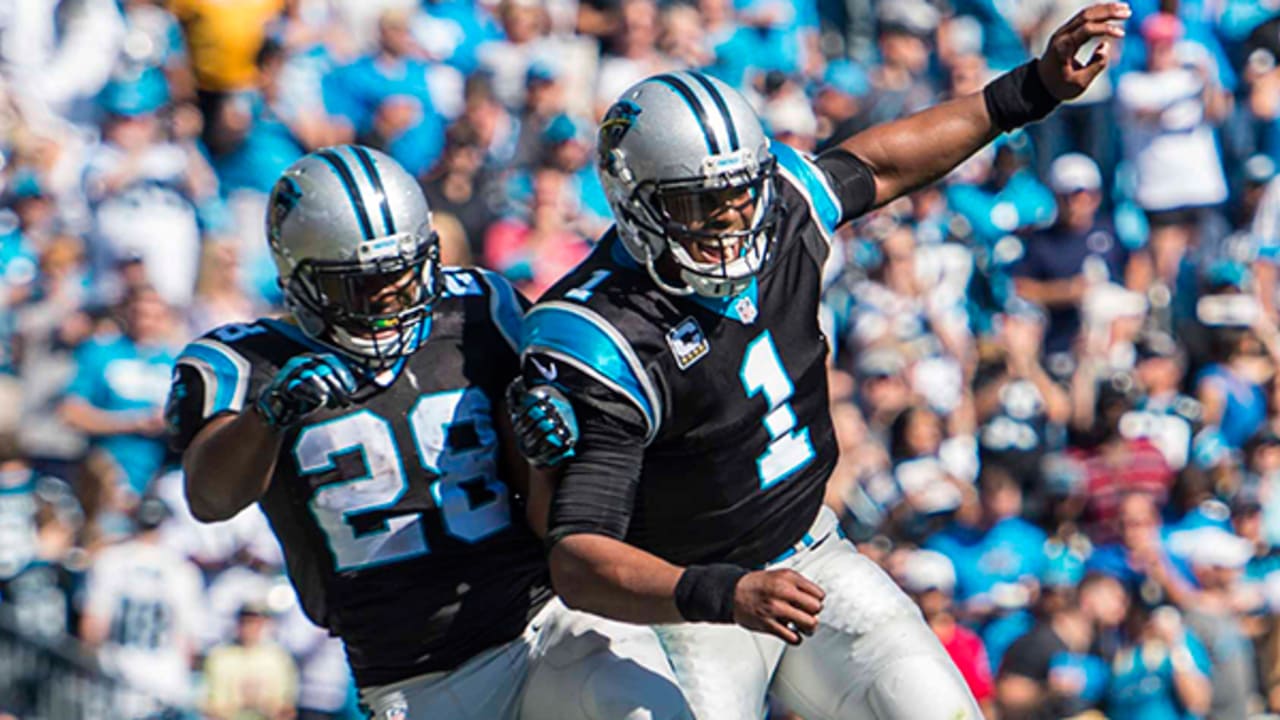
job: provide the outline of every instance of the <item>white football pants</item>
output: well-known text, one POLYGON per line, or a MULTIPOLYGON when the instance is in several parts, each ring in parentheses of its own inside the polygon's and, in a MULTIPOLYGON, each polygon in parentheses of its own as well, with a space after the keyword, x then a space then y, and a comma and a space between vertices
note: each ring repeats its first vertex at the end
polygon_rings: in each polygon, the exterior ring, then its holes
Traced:
POLYGON ((480 653, 452 671, 431 673, 389 685, 361 689, 361 700, 372 710, 374 720, 646 720, 692 720, 692 715, 676 683, 670 665, 651 627, 620 623, 569 609, 555 597, 531 620, 522 637, 480 653))
POLYGON ((816 634, 791 647, 779 639, 734 625, 694 623, 655 626, 695 717, 701 720, 748 720, 764 717, 767 693, 806 720, 979 720, 982 715, 964 680, 914 604, 881 569, 838 535, 835 514, 824 507, 805 539, 766 569, 791 568, 826 591, 816 634))

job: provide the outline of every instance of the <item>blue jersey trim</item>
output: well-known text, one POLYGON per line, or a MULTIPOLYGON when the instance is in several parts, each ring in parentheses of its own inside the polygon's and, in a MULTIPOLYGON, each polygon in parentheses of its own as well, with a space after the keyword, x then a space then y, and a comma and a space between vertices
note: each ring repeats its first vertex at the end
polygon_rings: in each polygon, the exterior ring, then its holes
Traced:
POLYGON ((521 340, 524 321, 524 313, 514 289, 508 281, 500 275, 491 271, 480 269, 480 275, 490 288, 489 304, 491 320, 515 352, 519 353, 519 344, 521 340))
POLYGON ((185 364, 195 369, 205 384, 203 415, 206 419, 225 411, 238 412, 242 409, 247 392, 250 374, 250 366, 247 360, 220 342, 205 337, 190 344, 181 352, 176 364, 185 364))
POLYGON ((651 381, 629 344, 607 321, 588 309, 560 301, 553 301, 536 306, 524 319, 523 353, 545 354, 569 363, 627 398, 640 410, 647 424, 646 442, 657 434, 660 401, 651 381))
POLYGON ((784 176, 792 182, 806 196, 813 208, 816 217, 827 232, 833 232, 840 222, 841 214, 840 201, 816 167, 810 161, 792 148, 780 142, 771 142, 770 147, 784 176))

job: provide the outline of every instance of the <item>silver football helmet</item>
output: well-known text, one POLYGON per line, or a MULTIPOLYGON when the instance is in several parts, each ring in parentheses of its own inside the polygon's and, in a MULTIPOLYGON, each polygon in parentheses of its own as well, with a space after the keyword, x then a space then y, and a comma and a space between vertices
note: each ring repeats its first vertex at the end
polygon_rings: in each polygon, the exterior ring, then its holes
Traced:
POLYGON ((400 358, 414 352, 428 333, 431 308, 441 289, 438 239, 432 228, 430 210, 418 182, 393 159, 376 150, 355 144, 320 149, 295 161, 274 184, 267 207, 266 231, 287 306, 307 335, 338 350, 375 372, 391 367, 400 358))
POLYGON ((738 293, 762 270, 772 253, 777 216, 775 164, 767 136, 755 111, 740 93, 720 81, 697 72, 683 71, 653 76, 631 87, 613 104, 599 126, 598 170, 615 218, 618 236, 631 256, 646 269, 661 289, 674 294, 721 297, 738 293), (750 211, 748 227, 718 230, 714 217, 728 207, 750 211), (654 265, 667 252, 678 266, 681 285, 664 279, 654 265), (686 249, 685 243, 713 249, 720 261, 697 262, 686 249))

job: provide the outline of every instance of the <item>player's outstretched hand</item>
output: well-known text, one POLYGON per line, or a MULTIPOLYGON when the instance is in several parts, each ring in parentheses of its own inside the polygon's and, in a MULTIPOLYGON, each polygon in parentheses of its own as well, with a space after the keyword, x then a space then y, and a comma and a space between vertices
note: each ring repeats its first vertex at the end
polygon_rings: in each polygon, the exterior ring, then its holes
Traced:
POLYGON ((1120 38, 1124 36, 1122 24, 1133 13, 1127 3, 1101 3, 1083 9, 1053 33, 1044 54, 1038 61, 1038 71, 1047 89, 1059 100, 1067 100, 1081 95, 1094 79, 1106 69, 1112 50, 1107 38, 1120 38), (1075 58, 1083 46, 1095 38, 1101 39, 1090 57, 1083 63, 1075 58))
POLYGON ((324 407, 339 408, 349 405, 358 388, 355 378, 340 358, 330 353, 308 353, 293 358, 281 367, 271 382, 258 397, 257 407, 268 424, 281 429, 288 428, 324 407))
POLYGON ((824 595, 822 589, 792 569, 749 572, 738 581, 734 594, 734 621, 745 628, 774 635, 792 645, 800 644, 803 635, 812 635, 816 629, 824 595))
POLYGON ((520 376, 509 384, 506 393, 508 408, 518 447, 523 455, 537 467, 553 466, 572 456, 578 435, 576 416, 569 400, 559 391, 549 385, 539 385, 529 388, 520 376))

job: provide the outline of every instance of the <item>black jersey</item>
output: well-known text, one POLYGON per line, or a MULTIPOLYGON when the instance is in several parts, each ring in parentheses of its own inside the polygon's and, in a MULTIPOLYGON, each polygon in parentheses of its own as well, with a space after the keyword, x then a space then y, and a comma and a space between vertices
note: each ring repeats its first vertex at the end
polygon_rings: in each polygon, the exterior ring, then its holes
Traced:
POLYGON ((526 317, 524 372, 528 383, 552 382, 567 390, 579 412, 582 436, 576 457, 568 462, 553 509, 551 540, 579 531, 613 535, 677 564, 733 562, 753 568, 773 559, 803 536, 815 518, 838 453, 828 407, 826 373, 827 343, 818 322, 823 267, 835 226, 870 206, 874 194, 869 170, 846 153, 835 162, 854 169, 856 177, 836 182, 823 160, 813 161, 775 142, 782 213, 774 256, 748 289, 732 298, 679 297, 662 291, 632 259, 612 230, 587 260, 551 289, 526 317))
MULTIPOLYGON (((543 553, 499 475, 500 451, 494 418, 506 386, 518 371, 517 346, 522 319, 522 301, 503 279, 477 270, 446 270, 444 294, 434 307, 427 342, 407 360, 393 384, 353 407, 321 411, 285 433, 281 455, 261 505, 284 549, 289 575, 308 617, 342 638, 359 685, 380 685, 428 672, 451 669, 482 650, 517 637, 551 593, 543 553)), ((209 419, 248 407, 283 364, 299 353, 325 351, 288 322, 261 319, 253 324, 221 327, 189 345, 177 362, 169 412, 175 449, 183 450, 209 419)))

